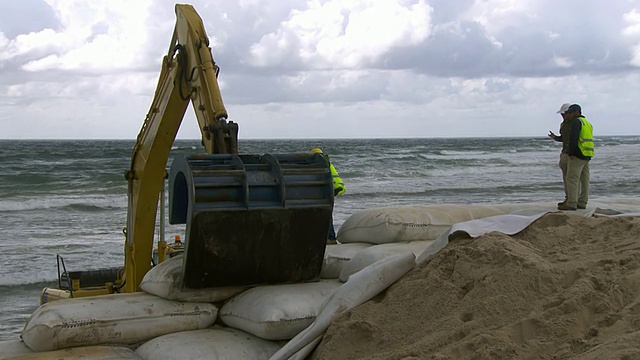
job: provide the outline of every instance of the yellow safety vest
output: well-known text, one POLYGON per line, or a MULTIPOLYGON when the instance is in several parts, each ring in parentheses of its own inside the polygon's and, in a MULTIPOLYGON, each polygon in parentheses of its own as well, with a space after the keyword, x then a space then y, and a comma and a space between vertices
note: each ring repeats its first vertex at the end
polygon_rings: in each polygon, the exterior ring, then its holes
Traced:
POLYGON ((592 125, 588 122, 586 118, 581 115, 578 119, 580 120, 582 125, 578 141, 578 146, 583 156, 594 157, 594 149, 593 130, 592 125))
POLYGON ((334 166, 330 163, 330 168, 333 179, 333 181, 334 193, 337 188, 338 191, 335 196, 337 196, 342 194, 347 191, 346 190, 343 180, 340 178, 338 173, 334 166))

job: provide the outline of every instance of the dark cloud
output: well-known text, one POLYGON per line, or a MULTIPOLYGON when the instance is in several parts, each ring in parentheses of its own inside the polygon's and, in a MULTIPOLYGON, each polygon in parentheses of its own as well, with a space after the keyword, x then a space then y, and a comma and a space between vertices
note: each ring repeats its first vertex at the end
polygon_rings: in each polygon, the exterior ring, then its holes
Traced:
MULTIPOLYGON (((401 69, 413 69, 417 72, 439 77, 458 77, 469 78, 495 76, 535 77, 564 76, 583 73, 595 74, 602 73, 614 73, 631 70, 630 40, 621 36, 622 29, 621 18, 625 11, 629 11, 630 7, 613 12, 607 10, 605 16, 601 15, 604 9, 595 7, 591 1, 578 11, 571 11, 571 4, 560 4, 562 12, 547 11, 535 13, 535 7, 530 14, 520 14, 512 24, 504 27, 494 34, 490 34, 482 24, 471 20, 464 20, 441 23, 434 22, 434 29, 430 37, 415 47, 398 47, 391 49, 377 64, 380 68, 401 69)), ((434 4, 434 20, 438 18, 440 6, 446 6, 442 1, 434 4)), ((602 3, 597 3, 598 7, 609 6, 602 3)))

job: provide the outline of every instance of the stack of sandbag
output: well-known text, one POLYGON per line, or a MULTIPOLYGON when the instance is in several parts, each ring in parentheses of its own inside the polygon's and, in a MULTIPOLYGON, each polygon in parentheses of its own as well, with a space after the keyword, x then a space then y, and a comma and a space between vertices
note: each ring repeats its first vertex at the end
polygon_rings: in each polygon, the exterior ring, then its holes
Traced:
POLYGON ((200 289, 195 290, 182 287, 182 256, 177 256, 158 265, 146 274, 140 286, 143 290, 168 299, 188 301, 192 300, 214 302, 219 305, 218 320, 221 325, 203 330, 176 332, 155 338, 141 345, 136 352, 142 359, 201 359, 205 353, 208 359, 268 359, 281 345, 276 341, 290 339, 313 323, 320 308, 327 298, 343 284, 336 279, 304 283, 247 287, 235 287, 200 289), (199 341, 186 340, 191 338, 199 341))
POLYGON ((190 360, 207 359, 268 360, 281 346, 280 340, 289 340, 312 324, 325 301, 343 284, 337 280, 322 280, 317 282, 276 285, 257 286, 242 292, 232 297, 222 305, 218 313, 218 320, 220 324, 204 330, 177 332, 154 338, 139 346, 135 353, 144 360, 190 360))
MULTIPOLYGON (((23 343, 33 351, 42 352, 73 348, 65 351, 88 351, 96 354, 108 352, 115 354, 113 358, 172 359, 199 359, 206 353, 208 358, 260 359, 265 358, 303 358, 313 347, 334 316, 358 305, 381 292, 414 266, 416 255, 422 253, 440 235, 456 223, 502 214, 500 210, 489 206, 442 205, 378 208, 356 213, 342 225, 338 234, 340 244, 327 246, 322 272, 323 281, 297 284, 250 287, 234 287, 191 290, 182 287, 182 256, 169 259, 148 272, 140 286, 146 293, 120 294, 72 299, 45 304, 35 311, 22 332, 23 343), (116 345, 128 344, 134 347, 143 342, 136 353, 120 349, 116 345), (290 340, 282 350, 278 341, 290 340), (212 327, 216 320, 223 326, 212 327)), ((86 358, 99 359, 101 355, 86 358)))
MULTIPOLYGON (((45 304, 35 311, 22 332, 23 343, 7 345, 18 359, 80 358, 90 360, 123 359, 186 360, 206 358, 211 359, 269 359, 282 349, 282 340, 297 339, 285 349, 285 353, 295 352, 293 359, 302 359, 310 351, 335 316, 364 302, 377 295, 415 265, 415 254, 406 252, 379 261, 350 277, 345 285, 336 279, 304 283, 255 287, 241 292, 227 300, 220 308, 210 303, 182 302, 164 299, 147 293, 118 294, 63 300, 45 304)), ((184 297, 179 294, 171 296, 184 297)))
POLYGON ((158 360, 235 359, 240 360, 295 359, 302 360, 311 352, 334 317, 367 301, 377 295, 415 266, 415 255, 411 252, 404 252, 376 262, 354 275, 344 284, 336 280, 281 285, 257 286, 232 297, 219 310, 219 322, 225 326, 218 325, 202 330, 178 332, 158 337, 139 346, 135 353, 145 360, 158 360), (291 340, 283 346, 279 340, 291 340))

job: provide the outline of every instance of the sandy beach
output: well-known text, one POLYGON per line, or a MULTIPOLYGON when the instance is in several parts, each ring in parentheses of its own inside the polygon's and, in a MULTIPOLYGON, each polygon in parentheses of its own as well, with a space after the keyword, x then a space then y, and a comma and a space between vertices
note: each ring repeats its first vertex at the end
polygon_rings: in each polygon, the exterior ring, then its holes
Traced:
POLYGON ((511 236, 495 232, 472 239, 455 240, 428 261, 418 266, 376 298, 336 318, 310 359, 601 359, 640 359, 640 217, 589 217, 568 213, 549 213, 519 233, 511 236))

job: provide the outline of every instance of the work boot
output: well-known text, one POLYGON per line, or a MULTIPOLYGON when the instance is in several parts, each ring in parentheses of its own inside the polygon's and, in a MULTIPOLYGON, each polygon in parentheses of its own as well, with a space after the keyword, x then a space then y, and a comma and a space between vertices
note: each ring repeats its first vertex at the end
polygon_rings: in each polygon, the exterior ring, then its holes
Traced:
POLYGON ((558 203, 558 204, 556 205, 561 206, 566 204, 566 199, 563 201, 558 203))
POLYGON ((586 205, 582 205, 578 204, 577 207, 577 209, 586 209, 586 205))
POLYGON ((576 206, 572 207, 565 203, 561 205, 558 205, 557 209, 560 210, 574 211, 578 209, 577 208, 576 206))

